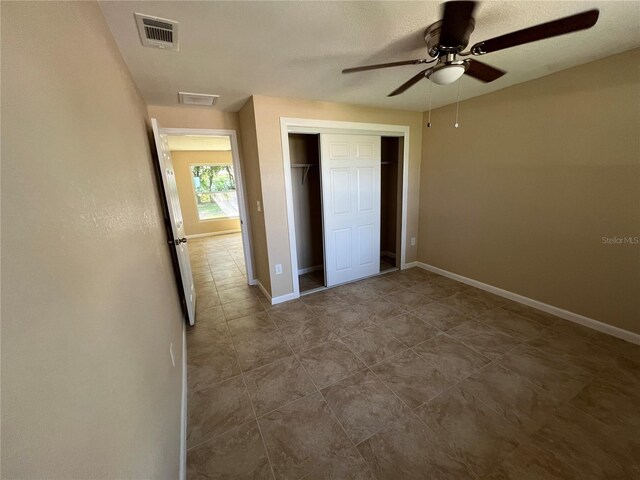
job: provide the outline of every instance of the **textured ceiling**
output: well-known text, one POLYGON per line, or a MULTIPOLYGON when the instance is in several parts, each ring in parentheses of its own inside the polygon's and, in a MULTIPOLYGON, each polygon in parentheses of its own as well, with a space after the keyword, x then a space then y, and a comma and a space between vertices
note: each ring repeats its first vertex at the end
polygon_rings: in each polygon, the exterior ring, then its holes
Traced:
POLYGON ((170 151, 230 151, 231 149, 229 136, 224 136, 219 137, 213 136, 199 136, 185 135, 181 136, 169 135, 167 138, 170 151))
MULTIPOLYGON (((341 75, 341 69, 366 64, 425 57, 424 28, 440 18, 440 2, 241 2, 146 1, 142 2, 100 2, 110 28, 141 92, 149 104, 177 105, 177 91, 209 93, 222 95, 216 107, 228 111, 237 111, 252 94, 342 102, 372 106, 423 111, 428 108, 429 81, 423 81, 403 95, 391 99, 385 96, 424 67, 406 66, 378 71, 341 75), (180 48, 178 52, 141 47, 133 16, 134 11, 180 22, 180 48)), ((470 98, 640 46, 640 2, 588 1, 488 1, 480 4, 476 12, 476 27, 471 37, 471 44, 511 31, 576 13, 595 7, 600 9, 600 19, 593 29, 485 55, 481 60, 507 71, 507 75, 488 85, 468 77, 463 78, 461 98, 470 98)), ((455 102, 458 84, 432 87, 433 108, 455 102)))

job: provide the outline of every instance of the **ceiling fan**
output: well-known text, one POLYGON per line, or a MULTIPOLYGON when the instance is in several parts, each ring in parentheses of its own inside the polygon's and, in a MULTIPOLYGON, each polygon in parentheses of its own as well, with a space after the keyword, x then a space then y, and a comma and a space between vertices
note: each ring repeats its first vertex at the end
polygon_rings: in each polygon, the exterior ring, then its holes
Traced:
POLYGON ((388 95, 389 97, 401 94, 421 80, 426 78, 439 85, 451 84, 465 74, 486 83, 491 82, 503 76, 507 72, 473 59, 459 59, 470 55, 478 56, 516 46, 590 28, 598 21, 599 11, 594 9, 506 34, 474 44, 468 51, 464 51, 468 44, 470 35, 476 26, 473 14, 478 2, 472 1, 449 1, 444 4, 442 20, 438 21, 427 28, 424 35, 428 48, 429 59, 421 59, 402 61, 344 69, 342 74, 407 65, 436 64, 421 71, 388 95))

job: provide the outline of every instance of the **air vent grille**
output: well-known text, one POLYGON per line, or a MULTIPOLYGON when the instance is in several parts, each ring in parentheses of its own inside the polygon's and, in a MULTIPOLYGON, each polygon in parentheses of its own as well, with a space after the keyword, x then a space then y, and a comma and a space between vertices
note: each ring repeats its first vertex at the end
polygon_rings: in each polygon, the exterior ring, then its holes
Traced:
POLYGON ((158 48, 178 50, 177 32, 178 28, 178 23, 174 21, 145 15, 136 13, 135 17, 141 41, 144 46, 150 46, 158 48))
POLYGON ((173 43, 173 34, 172 25, 167 23, 147 19, 143 19, 143 23, 145 28, 145 34, 147 39, 160 41, 165 42, 173 43))
POLYGON ((206 94, 185 92, 179 92, 179 102, 185 105, 208 106, 214 106, 218 99, 219 99, 219 95, 206 94))

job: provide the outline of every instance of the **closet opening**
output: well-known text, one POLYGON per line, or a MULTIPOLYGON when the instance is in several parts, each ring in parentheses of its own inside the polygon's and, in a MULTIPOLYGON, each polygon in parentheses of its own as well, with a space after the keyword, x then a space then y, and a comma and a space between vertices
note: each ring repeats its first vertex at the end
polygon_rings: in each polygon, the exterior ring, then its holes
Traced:
POLYGON ((404 147, 404 137, 387 137, 381 136, 381 184, 380 189, 381 208, 380 249, 380 272, 395 270, 399 267, 401 238, 402 198, 402 192, 403 180, 402 176, 403 168, 402 163, 404 147))
POLYGON ((324 239, 322 213, 322 199, 320 157, 320 134, 306 134, 288 133, 294 214, 299 286, 300 293, 305 293, 326 287, 324 267, 324 239))

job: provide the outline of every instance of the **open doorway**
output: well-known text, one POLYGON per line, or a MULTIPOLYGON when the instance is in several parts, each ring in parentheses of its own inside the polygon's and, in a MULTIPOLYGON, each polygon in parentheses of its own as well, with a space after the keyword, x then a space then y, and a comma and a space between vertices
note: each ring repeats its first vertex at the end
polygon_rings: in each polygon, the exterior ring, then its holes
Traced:
POLYGON ((198 321, 216 320, 222 313, 220 292, 225 291, 226 296, 241 295, 253 281, 249 226, 247 221, 242 180, 242 174, 235 131, 228 131, 180 129, 166 128, 159 131, 164 137, 171 158, 175 180, 176 196, 179 201, 185 237, 188 243, 189 260, 196 294, 195 316, 198 321))
POLYGON ((314 291, 325 286, 324 261, 324 252, 320 160, 320 153, 319 149, 320 135, 316 134, 297 134, 291 133, 289 138, 291 177, 296 235, 296 243, 299 288, 301 293, 314 291))

